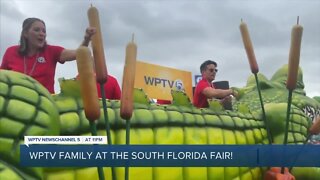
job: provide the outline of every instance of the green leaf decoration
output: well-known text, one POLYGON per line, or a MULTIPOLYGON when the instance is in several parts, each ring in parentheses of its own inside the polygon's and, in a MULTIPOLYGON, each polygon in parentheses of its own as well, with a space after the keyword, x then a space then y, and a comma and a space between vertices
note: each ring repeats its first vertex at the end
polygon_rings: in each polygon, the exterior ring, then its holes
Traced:
POLYGON ((171 90, 171 93, 173 100, 172 104, 178 106, 192 107, 193 106, 190 100, 190 99, 186 93, 182 91, 175 90, 171 90))
POLYGON ((209 109, 210 109, 217 112, 223 111, 224 109, 220 102, 220 100, 216 99, 208 99, 209 109))
POLYGON ((138 104, 140 104, 149 105, 150 103, 148 96, 146 94, 143 89, 139 88, 134 88, 134 94, 133 92, 134 98, 134 102, 138 104))
POLYGON ((75 79, 69 79, 59 78, 58 80, 60 84, 61 92, 61 94, 65 96, 69 96, 77 98, 79 98, 81 97, 80 88, 79 82, 74 78, 75 79))

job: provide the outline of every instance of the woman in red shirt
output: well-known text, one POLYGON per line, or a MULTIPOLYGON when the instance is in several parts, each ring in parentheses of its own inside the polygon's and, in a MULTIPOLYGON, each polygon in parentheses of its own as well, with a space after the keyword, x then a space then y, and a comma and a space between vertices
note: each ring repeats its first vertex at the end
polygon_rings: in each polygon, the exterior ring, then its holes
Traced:
MULTIPOLYGON (((5 53, 0 68, 1 69, 11 70, 23 73, 32 77, 41 83, 45 87, 47 88, 50 93, 54 93, 54 79, 56 66, 56 62, 63 63, 66 61, 71 61, 76 59, 76 50, 71 50, 58 46, 48 45, 46 41, 46 29, 45 22, 38 18, 28 18, 24 20, 22 26, 22 30, 20 38, 20 45, 13 46, 8 48, 5 53)), ((96 28, 90 28, 90 27, 86 29, 85 37, 81 45, 88 46, 92 36, 96 32, 96 28)))

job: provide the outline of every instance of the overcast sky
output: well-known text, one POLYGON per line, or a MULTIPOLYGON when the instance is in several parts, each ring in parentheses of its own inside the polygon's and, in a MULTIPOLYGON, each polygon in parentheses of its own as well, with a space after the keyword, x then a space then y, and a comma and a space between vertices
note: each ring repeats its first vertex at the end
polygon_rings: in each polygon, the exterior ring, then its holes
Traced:
MULTIPOLYGON (((319 73, 320 69, 320 1, 314 0, 289 0, 285 1, 271 0, 267 1, 247 0, 238 1, 234 0, 200 0, 196 1, 184 0, 90 0, 0 0, 0 63, 7 47, 18 44, 23 20, 28 17, 38 17, 46 22, 48 44, 59 45, 69 49, 77 48, 83 39, 85 29, 88 25, 87 11, 91 2, 99 11, 108 72, 116 77, 121 85, 125 52, 125 47, 134 32, 138 49, 138 60, 159 65, 190 71, 193 75, 200 74, 199 67, 204 60, 211 59, 217 61, 219 71, 215 80, 229 80, 230 86, 241 87, 245 86, 247 78, 251 73, 243 45, 239 29, 241 17, 248 25, 260 71, 269 79, 277 69, 288 62, 291 31, 292 27, 296 22, 297 16, 300 16, 300 24, 304 27, 300 63, 304 73, 304 79, 307 95, 311 97, 320 95, 319 73)), ((56 93, 61 92, 57 81, 58 77, 73 78, 77 73, 76 63, 74 61, 57 66, 55 89, 56 93)))

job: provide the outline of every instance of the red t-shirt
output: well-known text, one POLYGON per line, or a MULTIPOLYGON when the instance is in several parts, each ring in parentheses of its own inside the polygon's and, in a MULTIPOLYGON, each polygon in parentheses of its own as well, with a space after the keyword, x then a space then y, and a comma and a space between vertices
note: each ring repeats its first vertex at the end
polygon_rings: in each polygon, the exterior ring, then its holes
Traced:
MULTIPOLYGON (((106 83, 105 82, 104 87, 106 98, 107 99, 111 99, 120 100, 121 96, 121 91, 119 85, 117 81, 113 76, 109 75, 108 74, 108 79, 106 83)), ((100 84, 98 82, 97 85, 98 96, 101 98, 100 84)))
POLYGON ((212 84, 209 83, 206 79, 202 78, 201 82, 200 80, 195 89, 193 100, 194 107, 195 106, 199 108, 205 108, 209 106, 208 103, 207 98, 202 92, 205 88, 209 87, 213 88, 212 84))
POLYGON ((64 47, 47 45, 43 51, 36 54, 32 56, 21 56, 18 52, 19 46, 13 46, 8 48, 5 53, 3 57, 2 63, 0 69, 12 70, 18 72, 26 74, 32 77, 41 83, 45 87, 47 88, 50 93, 54 93, 54 81, 56 65, 57 61, 61 63, 59 59, 61 53, 64 49, 64 47))

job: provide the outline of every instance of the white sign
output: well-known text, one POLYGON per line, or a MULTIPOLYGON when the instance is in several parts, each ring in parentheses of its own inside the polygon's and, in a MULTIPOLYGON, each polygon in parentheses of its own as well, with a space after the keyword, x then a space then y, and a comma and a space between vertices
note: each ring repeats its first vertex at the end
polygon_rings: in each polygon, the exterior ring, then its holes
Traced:
POLYGON ((202 75, 194 75, 195 82, 195 86, 197 86, 197 85, 202 79, 202 75))
POLYGON ((29 145, 34 144, 106 144, 108 143, 107 138, 106 136, 25 136, 24 139, 25 144, 29 147, 29 145))

